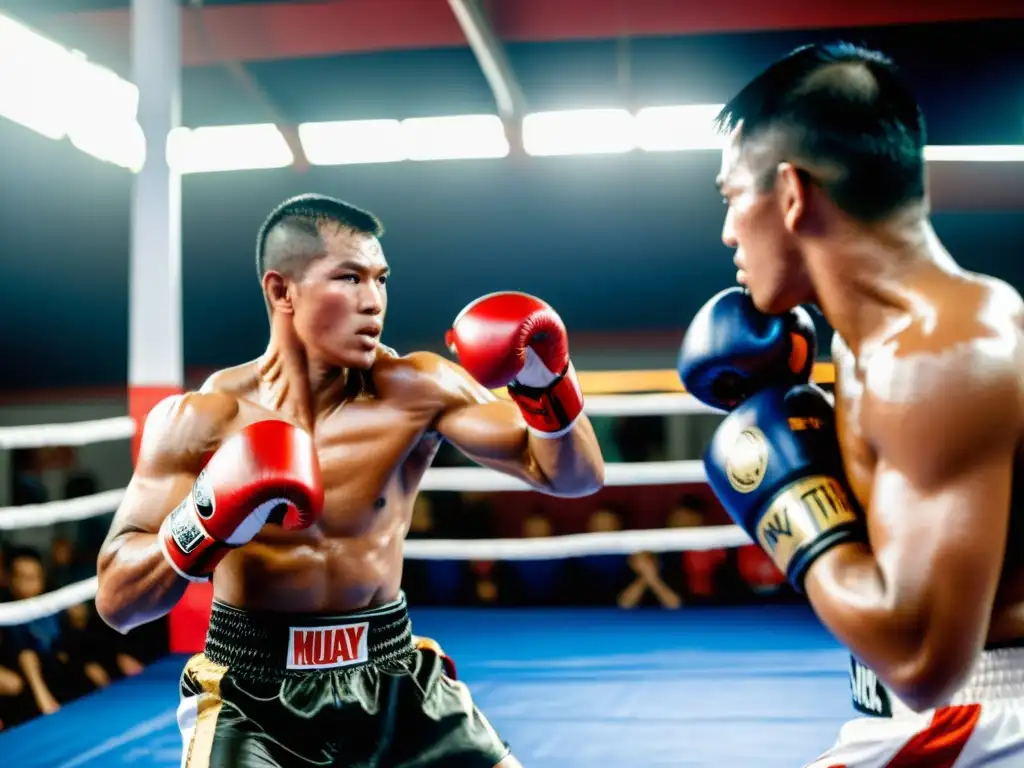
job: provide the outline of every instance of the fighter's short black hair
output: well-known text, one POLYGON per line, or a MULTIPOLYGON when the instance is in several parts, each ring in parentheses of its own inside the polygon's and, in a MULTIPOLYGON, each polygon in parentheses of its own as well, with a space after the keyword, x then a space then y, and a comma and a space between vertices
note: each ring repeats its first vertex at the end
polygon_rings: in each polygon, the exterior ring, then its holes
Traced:
POLYGON ((291 267, 303 265, 307 259, 323 254, 323 245, 320 228, 323 224, 332 224, 379 237, 383 235, 384 229, 380 220, 372 214, 348 203, 328 196, 310 193, 297 196, 284 201, 273 210, 261 226, 257 236, 256 259, 257 273, 261 280, 268 270, 286 270, 291 267))
POLYGON ((721 111, 716 121, 720 131, 731 132, 742 122, 740 144, 772 131, 777 138, 777 161, 765 170, 761 182, 768 189, 774 184, 777 162, 790 161, 799 168, 801 163, 813 168, 826 169, 826 173, 812 177, 847 214, 864 221, 883 219, 910 202, 924 200, 926 124, 913 92, 893 62, 885 54, 844 42, 802 46, 768 67, 744 87, 721 111))

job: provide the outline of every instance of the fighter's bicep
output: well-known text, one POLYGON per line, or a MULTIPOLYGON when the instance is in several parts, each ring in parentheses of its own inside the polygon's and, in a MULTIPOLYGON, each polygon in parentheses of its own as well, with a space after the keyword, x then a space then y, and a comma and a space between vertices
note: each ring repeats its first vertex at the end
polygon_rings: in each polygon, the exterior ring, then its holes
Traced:
POLYGON ((449 410, 438 422, 438 432, 463 454, 480 465, 520 479, 535 489, 546 489, 549 483, 530 450, 530 440, 527 426, 517 407, 509 401, 495 400, 490 402, 471 404, 449 410))
POLYGON ((1005 549, 1012 482, 1012 456, 990 453, 964 465, 941 481, 922 484, 905 471, 882 458, 876 470, 869 515, 872 545, 886 581, 895 589, 912 588, 923 583, 934 585, 937 591, 944 591, 947 585, 938 586, 940 580, 949 580, 949 587, 969 597, 984 598, 995 589, 1005 549))
POLYGON ((198 474, 204 456, 213 450, 228 432, 238 412, 237 401, 222 395, 190 393, 165 399, 152 410, 145 422, 135 470, 112 522, 109 539, 134 531, 156 533, 163 519, 186 495, 198 474))
POLYGON ((133 532, 156 533, 164 519, 189 492, 197 475, 191 471, 136 474, 130 481, 112 522, 108 539, 112 539, 133 532))
POLYGON ((1006 544, 1011 488, 1011 456, 989 451, 948 474, 945 479, 923 483, 883 458, 877 469, 870 510, 871 541, 890 604, 906 612, 905 620, 919 644, 915 662, 938 679, 955 679, 967 669, 984 644, 1002 568, 1006 544))
POLYGON ((475 460, 481 461, 494 460, 506 460, 520 457, 527 448, 527 428, 517 407, 509 401, 492 399, 488 401, 466 403, 447 408, 436 421, 437 432, 463 453, 475 460))

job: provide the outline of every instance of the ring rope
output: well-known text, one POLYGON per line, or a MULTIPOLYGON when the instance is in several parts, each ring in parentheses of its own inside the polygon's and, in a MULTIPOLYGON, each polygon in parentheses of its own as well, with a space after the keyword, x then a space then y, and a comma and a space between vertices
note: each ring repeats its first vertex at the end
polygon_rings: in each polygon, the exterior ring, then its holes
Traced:
POLYGON ((92 599, 96 594, 99 578, 95 576, 35 597, 0 604, 0 627, 23 624, 64 610, 72 606, 92 599))
MULTIPOLYGON (((525 539, 437 540, 427 539, 410 539, 405 542, 404 558, 416 560, 546 560, 598 555, 627 555, 639 552, 669 552, 702 551, 740 547, 751 543, 751 539, 744 530, 734 525, 704 527, 588 533, 525 539)), ((0 604, 0 627, 21 624, 57 612, 94 597, 98 586, 97 576, 33 598, 0 604)))
POLYGON ((74 446, 132 438, 136 431, 135 421, 130 416, 64 423, 56 423, 36 425, 0 427, 0 449, 7 449, 64 446, 74 446))
POLYGON ((17 530, 27 528, 42 527, 62 522, 82 520, 106 514, 115 510, 124 496, 125 489, 117 489, 75 498, 42 503, 0 508, 0 530, 17 530))
MULTIPOLYGON (((20 506, 0 507, 0 530, 16 530, 24 528, 42 527, 64 522, 81 520, 110 513, 119 505, 127 490, 123 488, 70 499, 20 506)), ((606 465, 605 486, 639 486, 684 484, 704 482, 706 477, 702 462, 694 460, 682 461, 613 463, 606 465)), ((531 491, 531 487, 524 481, 484 467, 457 467, 453 468, 429 468, 420 483, 422 491, 457 491, 470 492, 531 491)))
MULTIPOLYGON (((7 449, 80 445, 132 438, 136 431, 135 421, 129 415, 95 420, 37 425, 0 427, 0 449, 7 449)), ((592 416, 642 416, 712 414, 720 412, 702 403, 686 393, 651 393, 631 395, 588 395, 585 405, 585 412, 592 416)))

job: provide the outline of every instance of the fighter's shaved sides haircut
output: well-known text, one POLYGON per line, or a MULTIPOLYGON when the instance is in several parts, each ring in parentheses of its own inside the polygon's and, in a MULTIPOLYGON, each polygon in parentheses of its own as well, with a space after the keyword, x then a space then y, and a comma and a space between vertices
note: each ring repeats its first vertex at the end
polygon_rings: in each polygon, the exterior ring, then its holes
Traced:
POLYGON ((716 121, 720 130, 730 133, 739 126, 741 147, 760 138, 768 149, 757 177, 764 191, 774 186, 777 164, 786 161, 793 163, 850 216, 865 221, 884 219, 909 203, 925 199, 925 121, 912 90, 892 61, 881 53, 846 43, 803 46, 768 67, 740 91, 721 111, 716 121))
POLYGON ((338 199, 318 194, 305 194, 284 201, 271 212, 257 233, 256 264, 260 281, 268 271, 277 271, 287 275, 299 275, 310 261, 323 255, 325 247, 322 236, 322 227, 331 225, 378 237, 383 236, 384 228, 379 219, 370 213, 338 199))

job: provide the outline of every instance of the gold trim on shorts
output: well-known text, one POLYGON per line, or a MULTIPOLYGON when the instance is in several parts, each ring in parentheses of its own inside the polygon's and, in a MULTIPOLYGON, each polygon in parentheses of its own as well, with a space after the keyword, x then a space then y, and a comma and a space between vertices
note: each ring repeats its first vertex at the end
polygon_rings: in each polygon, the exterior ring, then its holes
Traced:
POLYGON ((221 696, 221 682, 229 668, 212 662, 203 654, 198 654, 189 659, 185 668, 185 678, 199 687, 200 691, 196 707, 197 711, 195 724, 184 764, 185 768, 209 768, 218 716, 223 706, 223 700, 221 696))

